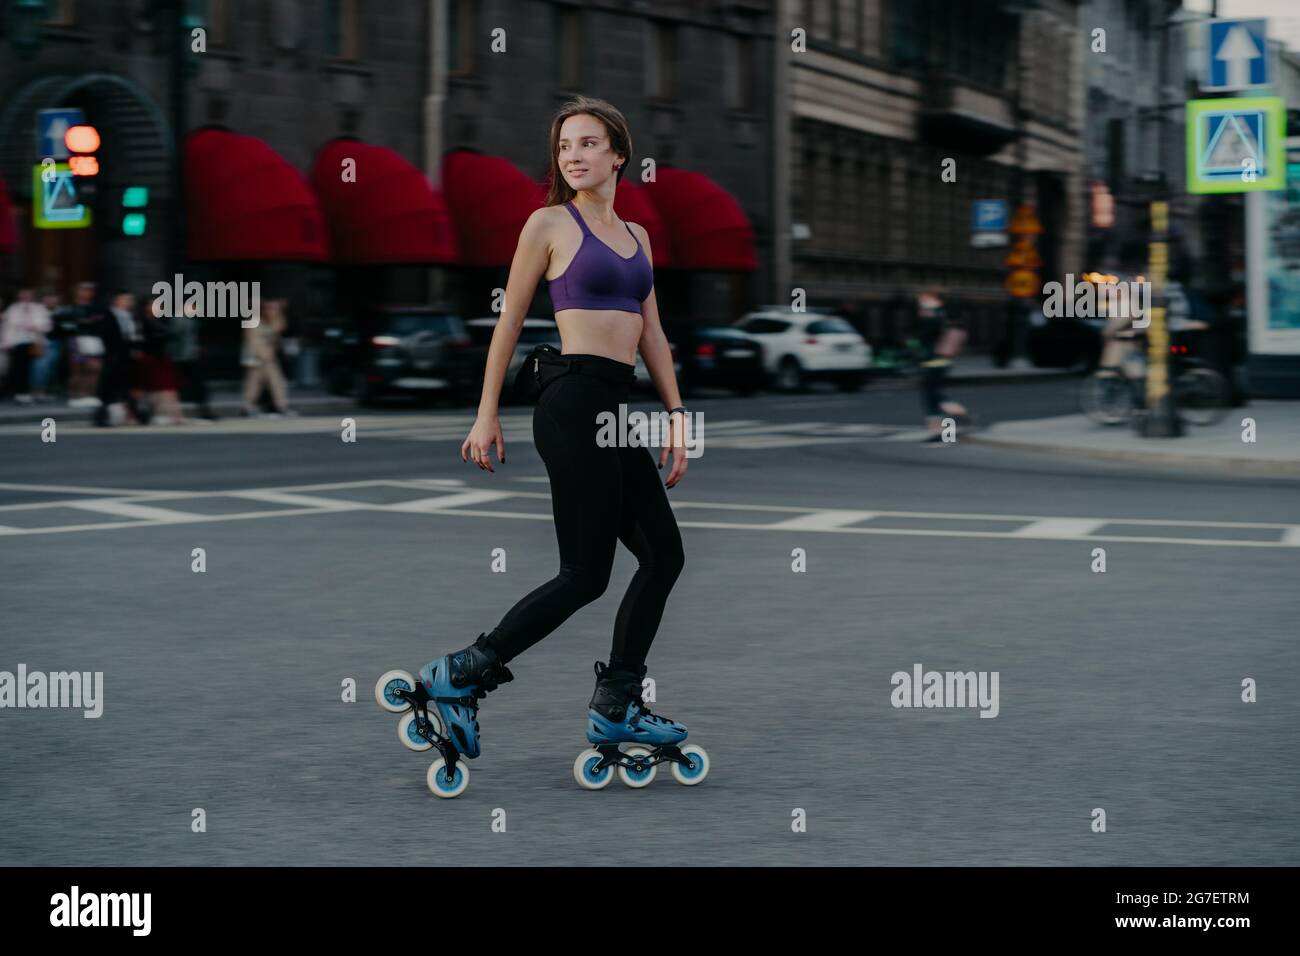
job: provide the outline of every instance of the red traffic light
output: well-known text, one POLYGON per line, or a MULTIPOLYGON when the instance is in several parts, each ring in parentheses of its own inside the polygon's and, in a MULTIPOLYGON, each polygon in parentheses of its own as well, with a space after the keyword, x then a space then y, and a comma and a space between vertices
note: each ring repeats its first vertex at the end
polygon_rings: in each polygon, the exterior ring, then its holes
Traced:
POLYGON ((101 144, 101 139, 99 133, 94 127, 86 125, 77 125, 69 128, 65 134, 64 143, 70 152, 86 154, 95 152, 101 144))

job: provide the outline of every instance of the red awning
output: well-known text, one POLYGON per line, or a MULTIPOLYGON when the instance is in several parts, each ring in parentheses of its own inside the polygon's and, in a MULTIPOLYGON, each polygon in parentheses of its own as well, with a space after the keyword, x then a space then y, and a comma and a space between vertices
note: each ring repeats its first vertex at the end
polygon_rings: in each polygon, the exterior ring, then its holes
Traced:
POLYGON ((738 201, 705 175, 676 168, 659 166, 655 182, 647 182, 642 186, 657 210, 671 239, 673 268, 727 271, 757 269, 753 230, 738 201))
POLYGON ((521 230, 528 217, 545 202, 545 196, 540 186, 506 159, 459 149, 447 153, 442 163, 441 186, 460 244, 462 264, 472 266, 507 266, 512 262, 521 230))
POLYGON ((328 236, 323 214, 304 176, 256 137, 210 128, 189 133, 184 142, 187 251, 192 260, 324 261, 329 258, 328 236))
POLYGON ((8 190, 4 180, 0 177, 0 254, 9 254, 15 252, 17 248, 18 234, 8 190))
POLYGON ((421 171, 392 150, 351 139, 338 139, 326 145, 319 153, 310 179, 328 223, 333 262, 348 264, 409 263, 449 263, 459 261, 459 249, 447 206, 441 193, 432 188, 421 171), (344 160, 355 160, 354 181, 344 181, 344 160))

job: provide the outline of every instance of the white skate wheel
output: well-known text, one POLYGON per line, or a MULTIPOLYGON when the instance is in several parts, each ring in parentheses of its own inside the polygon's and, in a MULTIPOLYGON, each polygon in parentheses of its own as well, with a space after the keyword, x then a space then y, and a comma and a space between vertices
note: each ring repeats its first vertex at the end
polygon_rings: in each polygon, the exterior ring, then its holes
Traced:
MULTIPOLYGON (((657 765, 652 765, 638 774, 624 766, 620 765, 617 770, 620 778, 625 785, 632 788, 641 788, 647 786, 654 780, 657 773, 657 765)), ((622 752, 626 756, 649 756, 650 750, 641 746, 633 746, 622 752)))
POLYGON ((693 744, 689 744, 680 748, 680 752, 691 761, 693 768, 689 769, 676 762, 671 762, 671 771, 674 778, 681 785, 692 786, 702 782, 709 772, 710 764, 708 755, 702 747, 693 744))
MULTIPOLYGON (((424 752, 433 747, 433 743, 420 735, 417 731, 417 713, 412 709, 399 720, 398 729, 398 736, 404 746, 416 752, 424 752)), ((431 711, 428 715, 436 734, 441 735, 442 730, 441 723, 436 713, 431 711)))
POLYGON ((469 768, 461 761, 457 760, 454 781, 448 782, 446 778, 445 769, 446 764, 443 758, 439 757, 431 765, 426 775, 426 781, 431 792, 441 798, 455 798, 465 791, 469 781, 469 768))
POLYGON ((413 692, 415 687, 415 679, 409 672, 399 669, 393 669, 380 676, 375 686, 375 698, 378 704, 385 710, 392 713, 403 713, 411 707, 407 702, 398 699, 392 695, 393 688, 400 686, 408 692, 413 692))
POLYGON ((614 766, 606 766, 599 774, 593 774, 592 770, 600 760, 601 756, 598 750, 588 749, 580 753, 575 761, 573 770, 575 779, 579 786, 585 789, 594 791, 604 789, 612 782, 614 774, 614 766))

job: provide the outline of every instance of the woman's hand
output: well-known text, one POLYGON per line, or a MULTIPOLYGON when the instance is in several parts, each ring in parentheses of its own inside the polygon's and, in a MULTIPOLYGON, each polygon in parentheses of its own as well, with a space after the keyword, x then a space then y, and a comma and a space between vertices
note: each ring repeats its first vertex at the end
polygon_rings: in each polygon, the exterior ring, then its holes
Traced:
POLYGON ((688 464, 685 445, 686 420, 684 414, 678 413, 670 416, 670 426, 659 459, 659 468, 662 469, 667 462, 671 451, 673 463, 665 482, 666 487, 671 488, 686 474, 688 464))
POLYGON ((481 469, 494 472, 490 459, 489 452, 492 445, 496 445, 498 462, 504 463, 504 442, 498 415, 487 418, 478 416, 461 449, 463 461, 473 460, 481 469))

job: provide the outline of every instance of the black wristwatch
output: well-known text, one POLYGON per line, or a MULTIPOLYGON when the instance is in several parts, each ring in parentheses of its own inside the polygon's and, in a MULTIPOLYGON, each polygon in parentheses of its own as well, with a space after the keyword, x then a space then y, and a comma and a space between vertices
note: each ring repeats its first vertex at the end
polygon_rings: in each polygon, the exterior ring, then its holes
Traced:
POLYGON ((669 410, 668 413, 671 417, 672 413, 681 412, 685 415, 690 414, 685 406, 678 406, 669 410))

